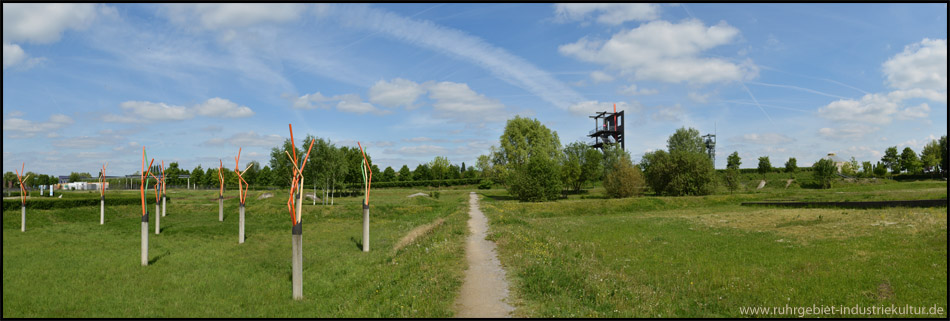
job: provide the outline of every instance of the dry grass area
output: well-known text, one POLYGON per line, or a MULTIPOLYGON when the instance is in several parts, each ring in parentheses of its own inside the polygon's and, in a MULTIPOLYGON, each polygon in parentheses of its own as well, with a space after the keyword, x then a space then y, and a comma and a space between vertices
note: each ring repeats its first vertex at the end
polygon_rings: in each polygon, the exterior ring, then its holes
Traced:
POLYGON ((860 236, 868 236, 885 230, 902 232, 912 235, 923 232, 947 229, 947 208, 896 208, 874 209, 777 209, 765 209, 726 211, 704 214, 686 214, 681 211, 670 213, 657 213, 657 216, 680 216, 713 227, 725 227, 758 232, 767 231, 805 241, 813 239, 842 239, 860 236))
POLYGON ((434 221, 430 223, 419 226, 413 229, 402 238, 395 244, 393 248, 393 252, 399 251, 399 250, 412 243, 417 239, 427 234, 435 228, 439 226, 444 222, 444 218, 439 218, 434 221))

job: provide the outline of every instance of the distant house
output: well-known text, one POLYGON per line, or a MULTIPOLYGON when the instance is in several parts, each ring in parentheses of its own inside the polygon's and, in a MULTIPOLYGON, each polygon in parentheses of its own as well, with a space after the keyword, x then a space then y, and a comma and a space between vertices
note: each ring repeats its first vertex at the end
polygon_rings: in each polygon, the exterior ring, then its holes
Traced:
MULTIPOLYGON (((67 190, 98 190, 100 187, 100 183, 96 182, 75 182, 69 183, 61 184, 61 188, 67 190)), ((105 184, 105 189, 109 189, 109 184, 107 181, 105 184)))
POLYGON ((839 173, 841 173, 842 172, 842 168, 847 161, 844 160, 838 157, 837 157, 835 153, 828 153, 826 157, 823 158, 826 159, 833 161, 839 173))

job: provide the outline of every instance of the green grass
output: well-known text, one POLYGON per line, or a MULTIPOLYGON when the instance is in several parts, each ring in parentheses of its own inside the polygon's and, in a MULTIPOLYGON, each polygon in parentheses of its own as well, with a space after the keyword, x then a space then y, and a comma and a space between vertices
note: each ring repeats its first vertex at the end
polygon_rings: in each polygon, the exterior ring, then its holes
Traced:
POLYGON ((371 202, 371 253, 361 252, 362 214, 358 197, 336 198, 334 207, 305 202, 303 221, 304 258, 303 281, 304 300, 294 302, 291 291, 291 249, 290 216, 286 209, 286 191, 274 191, 275 198, 255 200, 263 191, 253 191, 248 194, 245 244, 237 244, 237 199, 225 200, 225 222, 218 222, 217 191, 170 191, 176 202, 169 203, 167 216, 161 219, 162 234, 154 235, 155 212, 150 214, 149 256, 151 263, 146 268, 140 265, 140 207, 131 205, 109 206, 107 194, 106 225, 99 225, 99 206, 44 210, 27 210, 27 232, 20 232, 20 210, 3 211, 3 317, 452 317, 453 306, 466 266, 463 246, 467 231, 467 191, 443 190, 439 199, 404 197, 416 191, 409 189, 373 190, 371 202), (393 244, 415 227, 425 224, 442 217, 446 222, 399 251, 392 251, 393 244))
POLYGON ((482 191, 482 210, 489 216, 492 232, 489 237, 497 242, 501 261, 507 270, 518 317, 741 317, 739 306, 890 306, 942 306, 944 314, 929 317, 947 318, 947 208, 833 209, 774 209, 737 206, 738 202, 782 198, 835 201, 871 199, 903 199, 946 198, 946 181, 926 181, 872 185, 850 184, 827 190, 802 189, 693 197, 645 197, 622 199, 597 199, 603 192, 601 188, 554 203, 522 203, 510 200, 502 190, 482 191))
MULTIPOLYGON (((946 181, 899 182, 879 180, 842 182, 829 190, 775 187, 705 196, 606 199, 600 186, 555 202, 525 203, 514 201, 503 189, 479 190, 481 207, 490 220, 490 239, 497 241, 500 260, 507 271, 516 315, 530 317, 741 317, 739 306, 886 305, 939 306, 947 310, 947 208, 831 209, 792 209, 739 206, 740 202, 769 200, 842 201, 946 198, 946 181)), ((98 205, 63 209, 27 209, 27 232, 20 232, 20 209, 3 211, 3 317, 451 317, 466 266, 464 254, 469 187, 441 188, 440 198, 405 198, 416 189, 382 189, 372 191, 372 252, 361 253, 361 198, 337 198, 334 206, 304 205, 304 301, 294 301, 291 296, 290 223, 285 191, 250 191, 248 198, 246 243, 237 244, 237 199, 226 199, 224 223, 217 220, 217 191, 172 190, 167 216, 162 219, 162 234, 154 235, 154 212, 149 233, 151 265, 140 267, 140 207, 133 205, 107 205, 105 226, 98 225, 98 205), (412 230, 441 218, 445 221, 397 252, 393 245, 412 230), (264 192, 274 192, 274 198, 256 200, 264 192)), ((96 195, 85 192, 67 192, 63 199, 80 199, 96 195)), ((137 192, 110 192, 112 199, 137 192)))

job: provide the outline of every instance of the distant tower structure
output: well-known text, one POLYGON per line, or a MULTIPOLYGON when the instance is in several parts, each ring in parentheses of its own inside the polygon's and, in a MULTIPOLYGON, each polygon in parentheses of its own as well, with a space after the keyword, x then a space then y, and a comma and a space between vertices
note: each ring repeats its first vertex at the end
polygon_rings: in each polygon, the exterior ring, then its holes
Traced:
POLYGON ((614 104, 614 112, 612 113, 606 111, 602 112, 598 112, 593 116, 588 117, 593 118, 595 122, 595 128, 589 132, 588 136, 594 138, 594 142, 590 147, 603 149, 604 144, 620 143, 622 149, 625 149, 624 130, 624 111, 617 112, 614 104))
POLYGON ((704 144, 706 148, 709 157, 715 167, 715 154, 716 138, 716 134, 709 134, 702 136, 704 139, 704 144))

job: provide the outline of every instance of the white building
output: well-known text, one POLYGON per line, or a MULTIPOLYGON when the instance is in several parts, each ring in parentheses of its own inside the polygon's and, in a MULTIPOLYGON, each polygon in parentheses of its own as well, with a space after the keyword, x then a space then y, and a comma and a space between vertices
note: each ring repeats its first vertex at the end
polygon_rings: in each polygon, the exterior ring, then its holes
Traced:
POLYGON ((841 159, 841 158, 837 157, 835 153, 828 153, 826 157, 824 157, 824 159, 828 159, 834 162, 835 166, 836 166, 839 173, 843 172, 842 171, 842 168, 847 161, 841 159))
MULTIPOLYGON (((63 190, 98 190, 100 187, 100 183, 96 182, 75 182, 69 183, 61 184, 63 190)), ((109 184, 107 181, 105 184, 105 189, 109 189, 109 184)))

